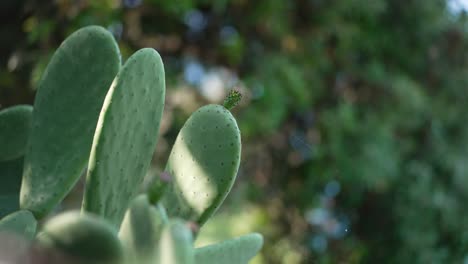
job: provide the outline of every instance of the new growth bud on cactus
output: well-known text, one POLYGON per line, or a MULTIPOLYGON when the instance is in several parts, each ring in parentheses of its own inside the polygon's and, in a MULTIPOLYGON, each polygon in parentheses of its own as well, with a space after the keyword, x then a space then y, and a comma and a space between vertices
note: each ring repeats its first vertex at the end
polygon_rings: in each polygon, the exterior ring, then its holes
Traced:
POLYGON ((242 98, 242 94, 239 91, 235 90, 231 90, 226 98, 223 103, 224 107, 228 109, 229 110, 233 108, 238 105, 242 98))
POLYGON ((158 178, 154 178, 149 184, 150 185, 147 192, 148 192, 148 196, 151 203, 156 204, 161 199, 169 185, 172 181, 173 179, 172 175, 169 172, 165 171, 161 173, 160 173, 158 178))

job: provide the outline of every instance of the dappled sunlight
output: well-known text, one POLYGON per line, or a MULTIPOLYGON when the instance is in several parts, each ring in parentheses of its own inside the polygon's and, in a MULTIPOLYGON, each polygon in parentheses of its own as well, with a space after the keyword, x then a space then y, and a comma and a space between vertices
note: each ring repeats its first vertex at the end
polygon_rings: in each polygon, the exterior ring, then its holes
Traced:
POLYGON ((179 197, 186 200, 193 210, 200 214, 206 209, 206 205, 211 203, 211 201, 218 195, 217 190, 208 178, 205 170, 201 167, 199 162, 197 162, 197 158, 189 149, 186 143, 180 138, 178 138, 173 149, 174 153, 179 153, 179 155, 172 155, 169 162, 176 166, 172 166, 176 183, 175 185, 179 188, 179 193, 177 194, 183 197, 179 197))

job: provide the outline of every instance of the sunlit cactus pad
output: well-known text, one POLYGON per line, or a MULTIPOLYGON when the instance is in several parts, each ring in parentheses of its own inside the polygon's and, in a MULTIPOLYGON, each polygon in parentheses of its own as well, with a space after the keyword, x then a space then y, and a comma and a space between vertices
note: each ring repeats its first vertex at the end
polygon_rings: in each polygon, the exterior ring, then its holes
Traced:
POLYGON ((104 217, 117 227, 119 227, 129 203, 136 194, 149 167, 155 147, 164 105, 165 93, 164 67, 160 55, 153 49, 146 48, 139 51, 130 57, 116 77, 107 95, 100 115, 89 162, 84 200, 82 209, 104 217))
POLYGON ((47 67, 38 88, 34 103, 33 120, 29 148, 26 153, 21 191, 21 208, 31 210, 37 217, 42 217, 56 206, 70 190, 77 180, 86 166, 97 121, 104 98, 112 82, 120 67, 120 55, 118 47, 112 35, 102 27, 90 26, 77 31, 65 40, 55 53, 47 67))
POLYGON ((240 160, 241 144, 240 133, 235 119, 227 109, 219 105, 207 105, 197 110, 187 121, 179 133, 169 158, 166 169, 172 179, 169 181, 167 189, 161 200, 167 209, 169 217, 179 217, 190 221, 194 221, 201 225, 217 210, 229 192, 236 178, 240 160))

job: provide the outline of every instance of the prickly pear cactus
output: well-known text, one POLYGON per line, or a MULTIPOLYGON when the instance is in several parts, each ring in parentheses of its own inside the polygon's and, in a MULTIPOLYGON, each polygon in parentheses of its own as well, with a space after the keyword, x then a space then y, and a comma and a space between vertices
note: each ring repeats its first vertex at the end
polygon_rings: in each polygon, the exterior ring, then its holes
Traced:
POLYGON ((103 101, 112 81, 120 67, 120 55, 117 44, 110 33, 102 27, 91 26, 79 30, 66 39, 55 53, 46 69, 38 88, 34 104, 33 121, 29 143, 29 148, 26 152, 20 202, 21 208, 30 210, 38 217, 42 217, 53 209, 64 197, 74 185, 86 166, 94 132, 103 101))
POLYGON ((0 188, 0 218, 19 209, 19 195, 21 183, 21 179, 23 167, 23 157, 12 160, 0 162, 0 177, 1 181, 0 188))
POLYGON ((26 150, 31 128, 32 120, 32 107, 27 105, 18 105, 0 111, 0 178, 2 183, 0 185, 0 218, 19 209, 19 196, 23 166, 23 157, 26 150))
POLYGON ((37 223, 34 217, 31 212, 24 210, 19 211, 15 212, 6 216, 0 220, 0 233, 5 232, 14 233, 22 236, 28 239, 33 239, 36 232, 37 223))
POLYGON ((158 264, 195 264, 194 260, 193 241, 192 234, 186 223, 178 219, 174 219, 167 224, 161 236, 161 242, 160 240, 158 255, 159 253, 158 264))
POLYGON ((263 243, 263 237, 258 234, 250 234, 233 239, 224 241, 220 243, 195 249, 195 259, 196 263, 211 264, 215 264, 219 263, 226 264, 248 264, 248 261, 252 259, 262 247, 263 243))
POLYGON ((129 203, 136 194, 149 167, 155 147, 164 105, 165 93, 165 83, 163 63, 158 53, 152 49, 142 49, 129 58, 115 79, 107 95, 99 118, 98 127, 95 135, 89 163, 85 194, 82 209, 104 217, 117 227, 119 227, 129 203))
POLYGON ((123 261, 123 247, 117 236, 117 232, 114 227, 104 220, 93 215, 89 214, 82 214, 78 211, 73 211, 58 215, 48 221, 44 226, 42 230, 37 237, 37 242, 42 248, 56 250, 61 252, 73 259, 77 263, 116 264, 123 261))
POLYGON ((173 179, 167 183, 167 189, 160 202, 166 207, 170 217, 177 217, 196 222, 200 225, 204 224, 222 203, 229 192, 236 178, 240 161, 241 142, 239 129, 233 116, 227 109, 219 105, 208 105, 199 109, 190 117, 181 130, 175 142, 166 167, 166 171, 173 179))
POLYGON ((159 54, 153 49, 142 49, 131 56, 121 70, 119 50, 111 34, 101 27, 90 26, 77 31, 64 42, 55 54, 46 70, 37 93, 33 110, 28 106, 18 106, 0 112, 0 216, 0 232, 16 233, 29 239, 27 248, 37 249, 46 254, 60 253, 59 263, 140 264, 246 264, 261 248, 263 241, 260 235, 252 234, 194 250, 193 240, 198 230, 216 211, 229 193, 236 177, 240 161, 241 145, 240 134, 236 121, 228 109, 237 105, 241 97, 240 92, 232 91, 223 105, 206 105, 193 113, 180 131, 172 150, 164 173, 145 193, 138 195, 138 191, 152 159, 164 105, 165 90, 164 67, 159 54), (88 162, 88 168, 82 210, 62 213, 46 221, 41 231, 36 235, 37 220, 46 216, 64 197, 74 185, 88 162))
POLYGON ((156 207, 150 204, 147 195, 142 194, 135 198, 130 205, 126 213, 120 229, 119 236, 127 252, 127 263, 153 263, 156 256, 157 246, 163 230, 168 221, 165 210, 160 206, 156 207))
POLYGON ((22 157, 25 153, 29 136, 32 120, 32 107, 27 105, 18 105, 0 111, 0 161, 6 161, 16 159, 22 157))

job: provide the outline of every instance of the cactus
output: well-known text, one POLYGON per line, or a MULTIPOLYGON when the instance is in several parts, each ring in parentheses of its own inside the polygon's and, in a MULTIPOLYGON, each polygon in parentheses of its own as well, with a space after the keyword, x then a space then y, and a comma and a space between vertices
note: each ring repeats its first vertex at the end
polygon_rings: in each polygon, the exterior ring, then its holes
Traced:
POLYGON ((159 253, 158 264, 195 264, 194 259, 193 240, 191 231, 186 224, 182 221, 178 219, 174 219, 167 224, 161 236, 161 242, 160 240, 158 255, 159 253))
POLYGON ((127 263, 152 263, 152 260, 156 258, 157 245, 164 227, 168 221, 165 211, 161 206, 155 207, 149 203, 147 195, 142 194, 138 196, 133 200, 126 213, 120 229, 119 236, 127 252, 127 263))
POLYGON ((19 209, 19 196, 23 166, 23 159, 27 146, 31 128, 32 120, 32 107, 27 105, 18 105, 0 111, 0 174, 2 181, 0 188, 0 218, 19 209))
POLYGON ((23 158, 18 158, 13 160, 0 162, 0 175, 2 182, 0 185, 0 218, 15 211, 19 210, 19 193, 20 189, 22 172, 23 168, 23 158))
POLYGON ((24 210, 19 211, 15 212, 6 216, 0 220, 0 232, 8 232, 17 234, 22 236, 28 239, 33 239, 36 232, 37 223, 31 212, 24 210))
POLYGON ((159 55, 154 49, 142 49, 134 54, 126 63, 115 79, 113 84, 107 95, 100 115, 91 153, 83 205, 83 211, 93 212, 106 218, 118 227, 129 203, 136 193, 149 167, 155 146, 164 104, 165 92, 165 85, 163 65, 159 55))
POLYGON ((80 263, 104 263, 113 264, 121 262, 123 258, 123 247, 117 236, 117 231, 108 223, 104 220, 95 216, 88 214, 82 214, 78 211, 71 211, 56 216, 48 221, 44 226, 42 230, 37 237, 37 244, 43 248, 57 250, 76 260, 80 263))
POLYGON ((0 231, 8 231, 32 238, 37 247, 48 252, 58 252, 74 263, 137 264, 153 263, 166 264, 244 264, 261 249, 262 236, 254 234, 198 249, 193 248, 193 238, 200 227, 214 214, 228 194, 235 180, 240 162, 241 142, 236 120, 228 110, 236 105, 242 96, 237 92, 231 92, 223 105, 204 106, 191 115, 179 133, 161 178, 152 184, 145 193, 138 195, 138 191, 152 159, 164 105, 165 90, 164 67, 159 54, 151 49, 143 49, 135 53, 120 70, 119 50, 111 35, 100 27, 90 26, 72 34, 58 49, 47 68, 37 93, 31 120, 30 107, 19 106, 0 112, 0 143, 15 146, 0 149, 6 160, 0 162, 0 175, 3 181, 0 188, 0 217, 5 216, 0 222, 0 231), (36 221, 46 216, 65 197, 89 162, 81 211, 64 212, 47 221, 39 233, 35 235, 36 221))
POLYGON ((219 105, 209 105, 201 108, 194 113, 184 125, 177 138, 167 163, 166 170, 171 176, 172 180, 168 182, 166 190, 160 201, 166 208, 170 217, 177 217, 196 222, 201 226, 219 207, 229 192, 235 180, 240 162, 240 154, 241 148, 240 133, 234 118, 227 109, 219 105))
POLYGON ((103 28, 94 26, 90 26, 73 33, 59 48, 55 53, 46 69, 39 85, 34 104, 33 121, 29 143, 29 148, 26 152, 20 198, 21 208, 30 210, 39 218, 51 211, 64 197, 75 184, 85 167, 91 147, 92 139, 99 113, 107 91, 120 66, 120 54, 116 43, 110 33, 103 28))
POLYGON ((30 132, 32 116, 32 107, 27 105, 18 105, 0 111, 0 161, 6 161, 16 159, 22 157, 25 153, 30 132))
POLYGON ((196 263, 211 264, 221 263, 226 264, 247 264, 249 260, 255 256, 262 246, 263 242, 262 236, 258 234, 250 234, 216 244, 207 246, 200 248, 195 249, 195 257, 196 263))

